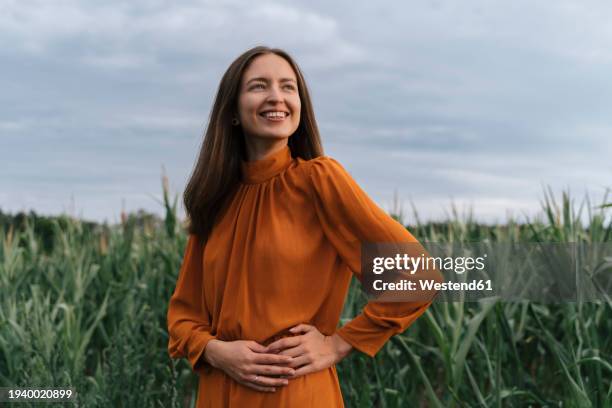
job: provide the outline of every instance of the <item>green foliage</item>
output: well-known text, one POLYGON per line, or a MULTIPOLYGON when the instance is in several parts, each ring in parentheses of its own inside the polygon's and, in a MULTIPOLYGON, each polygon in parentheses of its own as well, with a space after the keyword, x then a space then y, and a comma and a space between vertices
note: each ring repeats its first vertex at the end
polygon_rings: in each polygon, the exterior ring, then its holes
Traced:
MULTIPOLYGON (((176 217, 176 205, 164 189, 165 220, 141 214, 122 217, 121 225, 91 225, 65 216, 49 220, 38 217, 9 218, 3 215, 0 231, 0 386, 44 387, 74 387, 78 394, 78 406, 173 407, 194 406, 198 380, 185 359, 171 360, 167 353, 166 310, 176 280, 187 239, 176 217)), ((601 302, 546 305, 529 302, 436 303, 404 333, 393 337, 373 359, 355 351, 337 366, 346 406, 354 407, 435 407, 612 406, 612 303, 601 302)), ((563 194, 559 205, 549 190, 543 202, 544 220, 529 220, 520 224, 511 219, 506 225, 490 226, 476 224, 470 216, 462 220, 453 207, 452 217, 444 223, 421 223, 415 213, 416 225, 407 228, 423 242, 609 242, 612 238, 612 223, 606 221, 606 206, 591 207, 587 200, 576 212, 568 193, 563 194), (586 207, 586 225, 580 212, 586 207)), ((342 324, 358 314, 367 300, 354 279, 343 312, 342 324)), ((400 223, 405 216, 401 211, 395 214, 400 223)))

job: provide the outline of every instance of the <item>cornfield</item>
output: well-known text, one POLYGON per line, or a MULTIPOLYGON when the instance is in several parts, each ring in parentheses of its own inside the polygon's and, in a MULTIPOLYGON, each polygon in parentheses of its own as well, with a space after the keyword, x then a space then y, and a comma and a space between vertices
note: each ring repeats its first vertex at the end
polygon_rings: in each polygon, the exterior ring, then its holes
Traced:
MULTIPOLYGON (((82 221, 62 216, 52 222, 53 244, 45 246, 33 222, 26 219, 24 228, 0 228, 0 387, 73 387, 78 395, 77 407, 194 407, 198 380, 185 359, 171 361, 167 352, 166 309, 175 284, 187 238, 176 215, 176 199, 171 204, 166 185, 163 189, 166 218, 160 223, 139 220, 136 216, 122 217, 121 225, 86 228, 82 221)), ((337 366, 346 407, 612 407, 612 303, 609 299, 591 303, 539 304, 535 302, 470 302, 436 303, 404 333, 393 337, 373 359, 355 351, 337 366)), ((408 227, 415 237, 425 242, 577 242, 595 243, 612 241, 612 222, 606 221, 606 206, 592 207, 586 199, 587 225, 580 221, 585 204, 577 210, 566 192, 559 201, 547 190, 542 205, 544 218, 520 223, 510 220, 506 225, 482 226, 469 217, 459 217, 455 210, 446 223, 420 223, 408 227)), ((367 299, 354 278, 345 305, 342 324, 357 314, 367 299)))

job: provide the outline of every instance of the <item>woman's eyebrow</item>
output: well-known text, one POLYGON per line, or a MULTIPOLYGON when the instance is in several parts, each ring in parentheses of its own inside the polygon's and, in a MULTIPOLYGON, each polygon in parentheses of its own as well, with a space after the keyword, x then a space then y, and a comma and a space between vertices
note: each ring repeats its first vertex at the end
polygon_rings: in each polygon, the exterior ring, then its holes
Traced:
MULTIPOLYGON (((256 81, 269 82, 269 79, 264 77, 254 77, 256 78, 251 78, 251 79, 247 81, 247 84, 253 81, 256 81)), ((281 82, 296 82, 296 80, 292 78, 282 78, 278 81, 281 82)))

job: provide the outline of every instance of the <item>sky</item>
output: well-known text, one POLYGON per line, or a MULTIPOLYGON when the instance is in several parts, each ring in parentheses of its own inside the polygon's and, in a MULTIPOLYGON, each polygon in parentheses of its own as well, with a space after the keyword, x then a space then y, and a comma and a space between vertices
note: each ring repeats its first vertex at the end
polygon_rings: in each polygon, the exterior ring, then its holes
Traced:
POLYGON ((117 222, 121 212, 142 209, 163 215, 161 177, 165 168, 172 195, 179 195, 179 214, 184 215, 180 196, 194 166, 221 76, 236 57, 256 44, 283 48, 296 59, 307 81, 326 155, 336 158, 380 207, 391 211, 395 195, 403 206, 406 224, 414 221, 413 207, 421 220, 448 220, 454 206, 463 218, 470 212, 478 222, 503 224, 511 217, 520 222, 540 217, 545 187, 558 197, 568 190, 577 208, 587 196, 593 206, 601 204, 606 190, 612 188, 612 29, 612 3, 605 1, 460 1, 378 2, 320 1, 277 2, 219 1, 0 1, 0 209, 4 212, 33 211, 48 215, 66 213, 90 220, 117 222))

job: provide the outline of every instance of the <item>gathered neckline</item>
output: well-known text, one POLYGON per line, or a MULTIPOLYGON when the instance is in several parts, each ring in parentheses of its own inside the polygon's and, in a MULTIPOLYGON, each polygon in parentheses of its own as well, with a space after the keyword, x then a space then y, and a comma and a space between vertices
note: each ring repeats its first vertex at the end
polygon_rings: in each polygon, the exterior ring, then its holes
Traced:
POLYGON ((284 147, 275 152, 263 159, 252 161, 241 160, 241 182, 247 184, 254 184, 263 182, 270 179, 284 171, 292 163, 291 151, 288 145, 285 145, 284 147))

